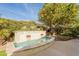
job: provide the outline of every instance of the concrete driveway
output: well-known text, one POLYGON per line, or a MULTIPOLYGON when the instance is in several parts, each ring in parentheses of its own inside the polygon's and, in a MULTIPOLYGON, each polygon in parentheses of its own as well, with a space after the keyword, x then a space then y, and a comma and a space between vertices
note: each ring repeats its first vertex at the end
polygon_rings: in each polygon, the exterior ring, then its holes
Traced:
POLYGON ((53 43, 48 44, 44 46, 38 48, 27 50, 22 51, 14 53, 13 55, 18 56, 28 56, 26 55, 33 56, 79 56, 79 39, 72 39, 74 40, 64 41, 57 41, 53 43))

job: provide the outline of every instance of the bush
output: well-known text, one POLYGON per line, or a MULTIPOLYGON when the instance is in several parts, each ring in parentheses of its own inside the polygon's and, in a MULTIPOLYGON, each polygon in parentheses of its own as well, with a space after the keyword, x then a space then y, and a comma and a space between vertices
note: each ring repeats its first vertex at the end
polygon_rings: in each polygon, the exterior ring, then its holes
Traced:
POLYGON ((2 29, 1 31, 0 29, 0 37, 3 39, 7 38, 10 34, 9 32, 10 31, 6 29, 2 29))
POLYGON ((79 36, 79 25, 77 25, 73 24, 76 25, 70 28, 68 28, 64 30, 62 30, 64 31, 60 34, 66 36, 77 37, 78 34, 79 36))

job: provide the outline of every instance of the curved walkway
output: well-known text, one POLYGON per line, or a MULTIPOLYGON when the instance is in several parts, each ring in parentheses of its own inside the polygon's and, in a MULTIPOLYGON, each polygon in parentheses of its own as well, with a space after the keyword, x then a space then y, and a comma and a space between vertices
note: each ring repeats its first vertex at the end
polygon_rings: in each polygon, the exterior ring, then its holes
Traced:
POLYGON ((74 40, 64 41, 56 41, 54 44, 52 43, 46 45, 35 49, 26 50, 14 53, 13 55, 17 56, 15 55, 22 56, 28 56, 26 55, 35 56, 79 56, 79 39, 72 39, 74 40))

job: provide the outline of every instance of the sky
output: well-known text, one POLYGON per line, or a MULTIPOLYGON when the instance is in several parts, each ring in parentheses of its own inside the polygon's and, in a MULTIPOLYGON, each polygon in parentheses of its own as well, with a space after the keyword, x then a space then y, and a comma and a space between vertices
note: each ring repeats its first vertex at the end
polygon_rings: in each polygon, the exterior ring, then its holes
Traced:
POLYGON ((15 20, 34 20, 32 21, 38 20, 38 13, 41 8, 42 8, 43 4, 41 3, 3 3, 1 4, 0 2, 0 16, 1 18, 5 18, 15 20))

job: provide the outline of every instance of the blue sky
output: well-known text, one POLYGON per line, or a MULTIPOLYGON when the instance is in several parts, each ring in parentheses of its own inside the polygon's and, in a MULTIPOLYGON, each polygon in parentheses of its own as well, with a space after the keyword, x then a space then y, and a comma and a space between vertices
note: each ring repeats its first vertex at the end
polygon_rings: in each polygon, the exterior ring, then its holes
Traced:
POLYGON ((4 3, 0 4, 0 17, 5 18, 17 20, 35 20, 33 21, 38 20, 38 13, 41 8, 42 8, 43 4, 39 3, 33 3, 35 4, 31 3, 23 3, 25 4, 19 3, 12 3, 14 4, 10 3, 4 3))

